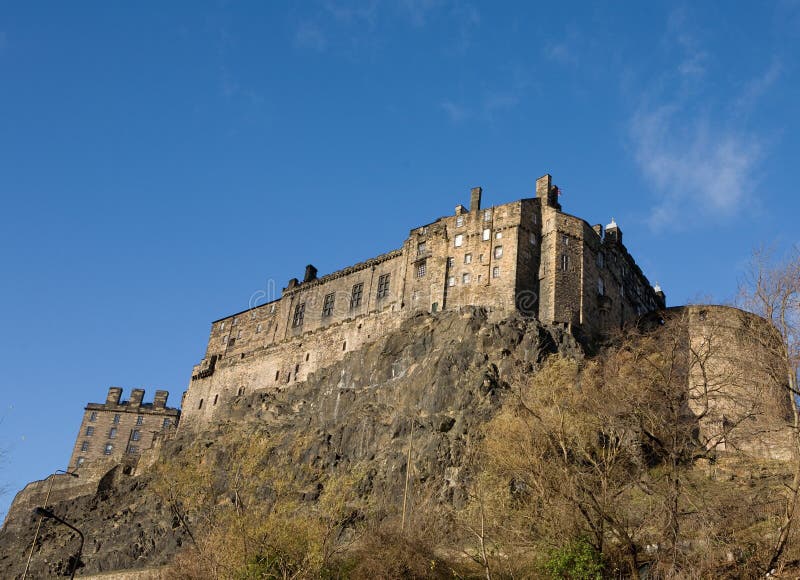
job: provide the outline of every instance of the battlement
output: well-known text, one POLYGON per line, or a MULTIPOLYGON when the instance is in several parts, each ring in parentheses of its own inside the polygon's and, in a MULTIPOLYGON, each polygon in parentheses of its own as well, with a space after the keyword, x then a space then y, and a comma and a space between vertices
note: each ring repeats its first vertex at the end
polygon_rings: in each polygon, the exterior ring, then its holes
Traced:
POLYGON ((320 277, 312 265, 306 266, 302 282, 293 277, 277 300, 213 321, 204 358, 194 368, 183 400, 184 420, 210 420, 221 400, 256 390, 285 388, 398 325, 406 316, 474 305, 500 312, 519 311, 547 323, 561 324, 584 336, 601 336, 646 313, 665 307, 665 295, 654 290, 622 243, 622 233, 615 221, 604 229, 561 211, 558 188, 548 174, 536 180, 535 196, 495 206, 482 207, 483 188, 471 188, 469 210, 459 203, 453 214, 411 229, 399 248, 320 277))

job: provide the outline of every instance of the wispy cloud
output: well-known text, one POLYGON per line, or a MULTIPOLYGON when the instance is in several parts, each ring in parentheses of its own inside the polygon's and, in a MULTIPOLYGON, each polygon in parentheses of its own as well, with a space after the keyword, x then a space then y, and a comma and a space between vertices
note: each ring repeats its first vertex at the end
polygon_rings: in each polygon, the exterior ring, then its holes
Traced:
POLYGON ((466 120, 472 116, 472 112, 466 107, 448 100, 447 100, 440 103, 440 108, 444 111, 450 122, 457 124, 466 120))
POLYGON ((738 95, 725 92, 728 106, 719 106, 720 98, 714 87, 711 63, 715 61, 688 24, 690 20, 684 11, 675 11, 669 20, 663 45, 670 58, 664 70, 657 73, 646 84, 628 126, 635 161, 656 198, 650 210, 649 223, 656 230, 685 228, 733 218, 754 207, 754 197, 749 195, 755 186, 765 154, 766 142, 758 131, 741 122, 742 112, 751 110, 776 81, 780 73, 780 65, 774 62, 760 74, 746 82, 738 95))
POLYGON ((678 106, 666 105, 655 109, 644 109, 637 112, 631 123, 631 133, 638 165, 658 196, 658 201, 652 209, 649 220, 652 227, 658 231, 667 227, 680 229, 706 222, 711 218, 725 219, 733 216, 749 204, 748 192, 752 191, 754 176, 762 156, 762 145, 754 135, 738 132, 728 127, 714 128, 707 117, 686 117, 678 106))
POLYGON ((573 65, 578 64, 578 57, 572 46, 566 41, 559 42, 550 42, 545 45, 543 51, 545 58, 558 64, 565 65, 573 65))

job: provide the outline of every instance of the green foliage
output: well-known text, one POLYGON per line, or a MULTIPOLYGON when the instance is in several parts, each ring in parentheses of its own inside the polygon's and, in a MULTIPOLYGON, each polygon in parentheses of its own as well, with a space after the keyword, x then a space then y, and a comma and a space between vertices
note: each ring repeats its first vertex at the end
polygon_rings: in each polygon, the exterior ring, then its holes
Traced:
POLYGON ((552 551, 544 565, 545 571, 553 577, 574 580, 598 580, 602 579, 603 565, 602 556, 589 542, 586 538, 580 538, 570 543, 552 551))

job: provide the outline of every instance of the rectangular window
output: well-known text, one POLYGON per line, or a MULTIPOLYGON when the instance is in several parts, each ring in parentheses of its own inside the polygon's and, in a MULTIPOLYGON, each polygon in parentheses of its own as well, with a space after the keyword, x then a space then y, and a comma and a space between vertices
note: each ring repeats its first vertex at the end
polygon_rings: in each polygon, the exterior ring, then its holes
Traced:
POLYGON ((569 259, 568 255, 562 253, 561 257, 561 261, 560 266, 562 271, 567 271, 569 266, 569 259))
POLYGON ((537 224, 538 222, 538 217, 534 212, 533 217, 533 224, 537 224))
POLYGON ((417 254, 420 255, 425 254, 427 249, 425 240, 423 241, 418 243, 417 248, 417 254))
POLYGON ((136 425, 142 425, 143 423, 143 416, 139 415, 136 420, 136 425))
POLYGON ((86 436, 92 436, 94 432, 94 427, 92 426, 88 426, 86 429, 86 433, 85 431, 86 436))
POLYGON ((463 273, 462 276, 462 283, 465 284, 465 285, 470 283, 471 277, 469 273, 463 273))
POLYGON ((600 296, 604 296, 605 294, 604 281, 602 278, 598 278, 598 295, 600 296))
POLYGON ((236 337, 237 339, 241 338, 242 334, 242 330, 239 330, 237 333, 236 337))
POLYGON ((596 259, 598 268, 603 268, 604 266, 604 254, 603 252, 599 252, 596 259))
POLYGON ((455 286, 455 278, 454 276, 450 276, 449 278, 448 276, 447 283, 448 287, 452 287, 455 286))
POLYGON ((464 264, 471 264, 472 260, 472 255, 471 253, 467 253, 464 257, 464 264))
POLYGON ((88 451, 89 447, 89 443, 88 441, 84 441, 82 444, 81 449, 82 452, 88 451))
POLYGON ((85 460, 85 458, 83 457, 78 457, 76 464, 77 468, 78 467, 82 466, 85 460))
POLYGON ((98 415, 96 411, 92 411, 88 420, 93 422, 96 421, 98 415))
POLYGON ((130 454, 134 454, 138 453, 138 447, 136 446, 130 445, 128 448, 128 453, 130 454))
POLYGON ((463 244, 463 234, 457 234, 454 239, 454 243, 455 247, 461 247, 463 244))
POLYGON ((171 421, 169 418, 165 418, 163 421, 162 426, 163 429, 169 428, 171 425, 171 421))
POLYGON ((117 425, 120 421, 121 415, 119 414, 115 414, 113 419, 113 423, 117 425))
POLYGON ((262 324, 258 322, 255 333, 260 333, 262 329, 262 324))
POLYGON ((236 317, 235 316, 232 320, 232 326, 236 326, 238 321, 236 317))
POLYGON ((569 240, 568 236, 564 235, 562 235, 562 243, 566 246, 570 245, 569 244, 569 240))
POLYGON ((491 221, 492 217, 492 211, 488 209, 486 211, 485 209, 483 216, 483 220, 486 222, 491 221))
POLYGON ((491 235, 491 230, 487 228, 483 230, 482 235, 482 239, 483 241, 487 241, 490 239, 491 235))
POLYGON ((500 276, 500 271, 499 267, 495 266, 492 270, 492 277, 495 278, 499 278, 500 276))
POLYGON ((390 283, 390 274, 384 274, 379 276, 377 293, 377 298, 383 298, 389 295, 390 283))
POLYGON ((117 432, 117 427, 116 429, 115 427, 110 429, 108 437, 109 438, 111 439, 116 438, 117 432))
POLYGON ((456 219, 456 227, 462 227, 464 224, 464 217, 463 215, 459 215, 456 219))
POLYGON ((480 254, 479 257, 479 262, 482 263, 484 262, 484 254, 480 254))
POLYGON ((225 322, 224 321, 220 323, 219 328, 220 331, 224 331, 225 326, 225 322))
POLYGON ((499 231, 495 233, 495 239, 502 239, 503 235, 502 232, 499 231))
POLYGON ((139 441, 140 439, 140 431, 138 430, 133 430, 131 436, 131 440, 135 441, 139 441))
POLYGON ((350 308, 355 308, 361 305, 363 290, 363 283, 359 283, 352 286, 351 301, 350 308))
POLYGON ((426 274, 426 263, 427 262, 423 261, 417 265, 417 269, 416 276, 417 278, 421 278, 425 276, 426 274))
POLYGON ((105 445, 104 452, 105 455, 111 455, 111 454, 113 450, 113 444, 109 444, 111 443, 105 445))
POLYGON ((454 265, 454 258, 452 257, 448 257, 447 260, 447 266, 448 268, 452 268, 454 265))
POLYGON ((304 302, 296 305, 293 317, 292 326, 297 327, 302 326, 304 321, 304 317, 305 303, 304 302))
POLYGON ((535 233, 531 233, 530 236, 530 244, 534 246, 537 244, 536 234, 535 233))
POLYGON ((431 311, 434 313, 438 311, 438 302, 434 302, 431 307, 431 311))
POLYGON ((322 316, 324 317, 328 317, 332 316, 334 311, 335 297, 335 293, 330 293, 325 295, 323 303, 322 316))
POLYGON ((503 256, 503 246, 496 246, 494 249, 494 256, 497 260, 503 256))

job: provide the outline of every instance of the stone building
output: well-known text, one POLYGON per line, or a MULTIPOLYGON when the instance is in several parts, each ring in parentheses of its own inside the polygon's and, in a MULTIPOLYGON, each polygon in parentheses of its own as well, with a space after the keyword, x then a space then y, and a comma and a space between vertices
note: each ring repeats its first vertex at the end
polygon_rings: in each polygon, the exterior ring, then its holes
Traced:
POLYGON ((143 403, 145 391, 141 389, 132 389, 129 401, 121 400, 123 390, 118 387, 110 387, 105 403, 87 403, 81 424, 70 460, 68 470, 73 471, 100 463, 118 463, 128 459, 137 459, 141 452, 152 447, 157 437, 166 432, 177 427, 181 412, 177 409, 166 406, 169 393, 164 390, 157 390, 152 403, 143 403))
POLYGON ((563 324, 579 336, 592 337, 604 335, 646 313, 665 307, 665 295, 652 287, 622 243, 622 231, 613 220, 608 226, 594 225, 561 211, 558 189, 547 174, 536 181, 536 196, 493 207, 481 207, 482 188, 472 188, 469 208, 457 204, 453 214, 411 229, 401 248, 319 278, 315 267, 308 265, 302 280, 291 279, 277 300, 213 321, 205 356, 195 368, 183 402, 184 421, 207 421, 222 400, 254 390, 283 388, 397 326, 404 317, 469 305, 482 306, 501 313, 516 309, 547 323, 563 324))

